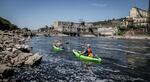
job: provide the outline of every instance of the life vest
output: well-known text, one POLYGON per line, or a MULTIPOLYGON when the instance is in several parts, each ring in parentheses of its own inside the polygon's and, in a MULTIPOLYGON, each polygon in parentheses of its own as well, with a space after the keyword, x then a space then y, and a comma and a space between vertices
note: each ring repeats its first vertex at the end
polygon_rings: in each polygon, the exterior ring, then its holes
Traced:
POLYGON ((92 58, 94 57, 93 53, 90 53, 88 56, 92 58))
POLYGON ((92 53, 92 49, 90 48, 87 49, 88 54, 92 53))
POLYGON ((93 58, 94 56, 92 52, 92 49, 90 48, 87 49, 88 53, 88 56, 93 58))

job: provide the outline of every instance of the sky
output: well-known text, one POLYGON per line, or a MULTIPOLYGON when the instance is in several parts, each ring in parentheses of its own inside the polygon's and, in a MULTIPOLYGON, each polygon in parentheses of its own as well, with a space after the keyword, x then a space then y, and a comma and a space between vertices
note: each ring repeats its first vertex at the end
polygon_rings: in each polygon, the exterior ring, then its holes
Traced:
POLYGON ((54 21, 69 21, 78 22, 81 20, 89 22, 106 20, 114 18, 118 18, 125 17, 129 15, 129 11, 132 7, 137 6, 135 7, 141 8, 147 10, 148 8, 148 0, 0 0, 0 16, 9 20, 14 24, 15 24, 19 27, 24 28, 22 27, 27 27, 31 29, 35 29, 43 27, 46 25, 50 26, 51 25, 52 25, 54 21))

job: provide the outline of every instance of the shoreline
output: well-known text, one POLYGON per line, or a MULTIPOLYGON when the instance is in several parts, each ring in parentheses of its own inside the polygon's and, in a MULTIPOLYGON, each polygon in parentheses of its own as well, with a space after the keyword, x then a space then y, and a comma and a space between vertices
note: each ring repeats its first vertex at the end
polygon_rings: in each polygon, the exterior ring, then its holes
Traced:
MULTIPOLYGON (((144 40, 150 40, 150 36, 141 36, 143 35, 139 36, 141 35, 137 36, 101 36, 97 37, 93 35, 82 35, 78 37, 89 37, 94 38, 92 37, 101 38, 107 38, 120 39, 130 39, 133 40, 131 39, 144 40)), ((66 36, 66 37, 70 35, 61 34, 57 34, 59 35, 52 35, 55 36, 66 36)), ((76 36, 75 35, 75 37, 76 37, 76 36)))
MULTIPOLYGON (((75 37, 87 37, 91 38, 89 37, 94 38, 92 37, 99 38, 107 38, 120 39, 133 39, 146 40, 150 40, 150 36, 145 35, 141 35, 129 36, 131 35, 121 36, 114 35, 108 36, 96 36, 92 34, 82 34, 79 36, 72 36, 75 37)), ((56 34, 49 34, 49 36, 60 36, 60 37, 63 36, 67 37, 71 35, 69 35, 60 33, 56 34)), ((43 36, 48 37, 48 36, 42 35, 41 33, 41 35, 37 33, 36 37, 37 36, 43 36)))
POLYGON ((150 40, 150 36, 108 36, 109 38, 120 39, 130 39, 133 40, 131 39, 144 40, 150 40))

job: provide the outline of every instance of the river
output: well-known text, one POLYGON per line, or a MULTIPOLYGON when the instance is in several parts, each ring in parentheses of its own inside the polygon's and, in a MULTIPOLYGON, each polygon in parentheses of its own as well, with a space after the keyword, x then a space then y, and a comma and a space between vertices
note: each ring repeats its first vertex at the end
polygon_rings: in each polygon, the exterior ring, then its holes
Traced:
POLYGON ((134 82, 138 81, 143 82, 149 82, 150 80, 150 41, 148 40, 131 40, 121 39, 103 38, 99 38, 71 37, 33 37, 29 43, 28 44, 33 47, 32 53, 33 52, 39 52, 43 57, 40 65, 38 66, 31 67, 19 68, 15 70, 15 74, 11 78, 23 81, 40 82, 92 82, 134 82), (97 56, 102 58, 102 62, 99 64, 93 64, 88 68, 85 67, 85 62, 83 62, 79 60, 73 55, 72 50, 72 49, 76 49, 81 50, 81 46, 85 43, 90 43, 92 47, 93 53, 98 55, 97 56), (53 40, 62 40, 64 43, 65 51, 60 53, 53 52, 52 49, 52 44, 53 40))

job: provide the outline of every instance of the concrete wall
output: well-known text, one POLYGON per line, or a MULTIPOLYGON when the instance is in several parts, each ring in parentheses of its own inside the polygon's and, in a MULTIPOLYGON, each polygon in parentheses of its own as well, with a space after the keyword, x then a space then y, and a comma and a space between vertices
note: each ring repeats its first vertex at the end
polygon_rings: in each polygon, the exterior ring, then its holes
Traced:
POLYGON ((98 33, 100 33, 102 35, 106 35, 111 36, 115 34, 116 32, 116 28, 112 27, 108 27, 110 28, 98 28, 98 33))
POLYGON ((148 16, 148 12, 145 10, 134 7, 130 10, 130 12, 129 16, 133 18, 141 18, 140 13, 144 19, 146 17, 148 16))

